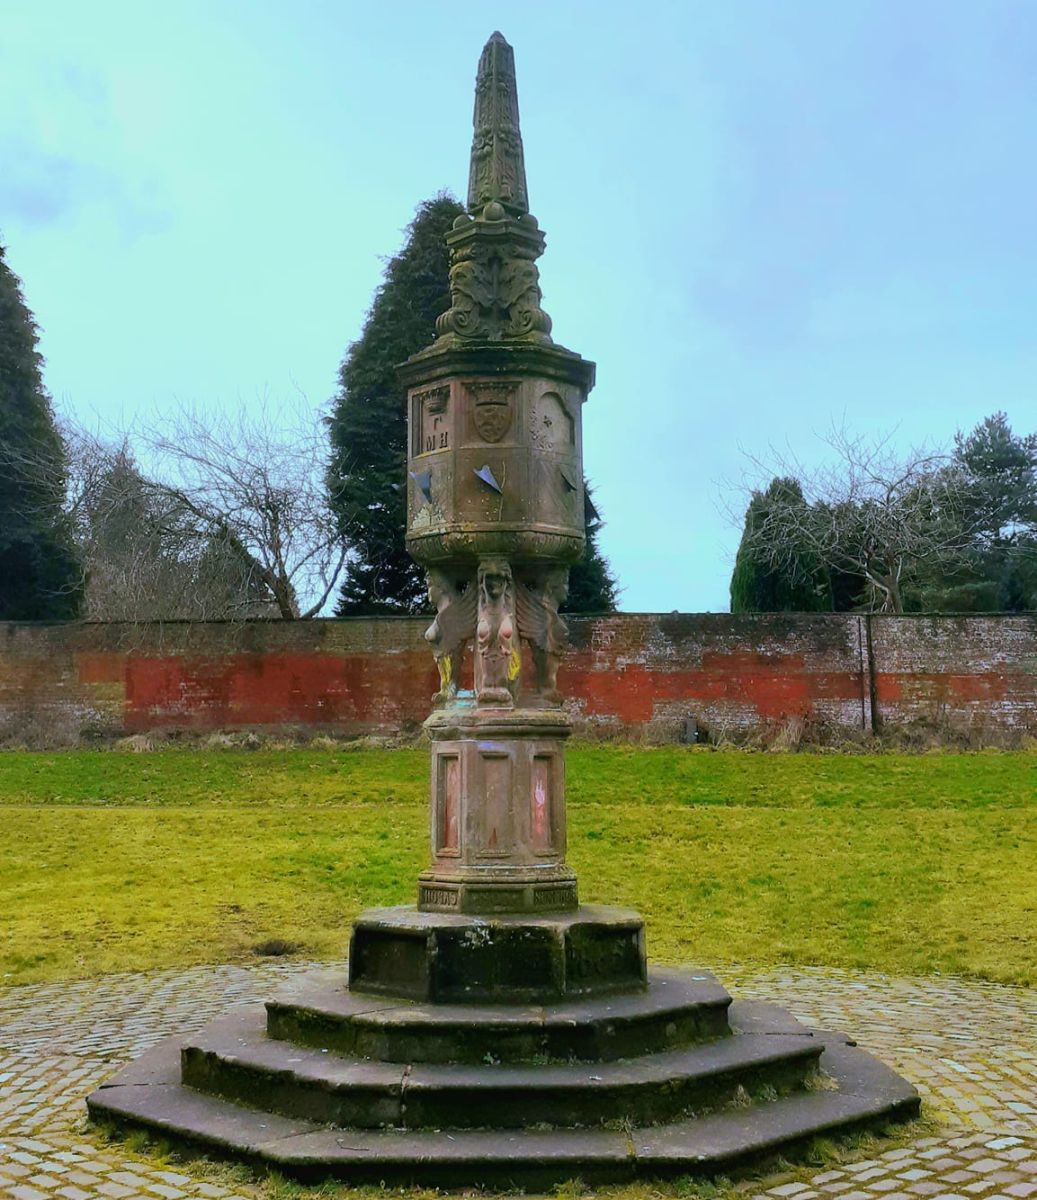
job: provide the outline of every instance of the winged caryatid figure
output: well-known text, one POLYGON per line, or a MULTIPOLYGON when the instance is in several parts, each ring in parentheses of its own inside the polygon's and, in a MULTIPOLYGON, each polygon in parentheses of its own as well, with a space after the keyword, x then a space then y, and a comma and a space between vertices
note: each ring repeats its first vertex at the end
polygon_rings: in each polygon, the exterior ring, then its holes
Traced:
POLYGON ((518 585, 516 600, 516 611, 520 636, 532 645, 536 677, 536 689, 539 696, 549 704, 560 704, 562 699, 557 687, 557 671, 567 643, 568 629, 558 610, 568 596, 568 567, 552 566, 539 571, 530 579, 518 585))
POLYGON ((436 608, 436 616, 424 635, 434 653, 440 677, 440 690, 433 698, 433 705, 442 706, 457 697, 464 643, 475 635, 477 602, 476 589, 473 585, 464 586, 457 576, 432 566, 427 572, 428 597, 436 608))
POLYGON ((476 630, 475 690, 480 704, 513 704, 521 671, 521 658, 515 626, 514 604, 515 588, 511 564, 506 559, 490 558, 480 561, 477 575, 478 607, 476 630))

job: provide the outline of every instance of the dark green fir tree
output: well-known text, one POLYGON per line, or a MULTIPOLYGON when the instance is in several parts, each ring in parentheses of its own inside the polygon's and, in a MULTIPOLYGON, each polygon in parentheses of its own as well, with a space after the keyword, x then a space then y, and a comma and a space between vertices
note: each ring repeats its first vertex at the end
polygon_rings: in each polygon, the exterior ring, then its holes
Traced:
POLYGON ((761 544, 767 535, 768 511, 777 506, 785 513, 789 508, 806 502, 799 482, 792 478, 774 478, 765 491, 754 493, 747 508, 742 538, 737 554, 730 585, 731 613, 832 611, 832 595, 827 575, 815 557, 805 548, 788 556, 786 562, 777 568, 770 562, 761 544))
POLYGON ((592 498, 591 491, 585 480, 585 527, 586 541, 583 558, 570 569, 568 598, 562 610, 568 613, 597 613, 614 612, 616 608, 618 586, 609 563, 602 552, 598 543, 598 536, 602 522, 592 498))
MULTIPOLYGON (((328 487, 343 537, 349 541, 351 552, 336 609, 337 615, 407 614, 428 609, 424 573, 407 554, 404 539, 406 515, 406 395, 396 376, 396 367, 435 339, 435 319, 449 307, 449 260, 445 237, 464 208, 452 197, 444 193, 422 204, 409 228, 403 249, 387 264, 384 280, 375 296, 360 338, 350 347, 342 366, 330 423, 332 458, 328 487)), ((616 584, 597 544, 598 519, 588 504, 587 551, 583 560, 572 568, 568 612, 614 611, 616 584)))
POLYGON ((1037 434, 1015 435, 1004 412, 997 412, 983 420, 968 434, 957 433, 955 441, 955 460, 968 472, 967 514, 974 530, 973 569, 977 577, 971 588, 982 596, 986 585, 987 603, 975 607, 1023 612, 1037 607, 1037 434))
POLYGON ((35 322, 24 301, 20 281, 10 269, 0 245, 0 620, 64 619, 76 616, 81 592, 81 575, 72 547, 63 510, 66 476, 65 452, 42 380, 35 322))
POLYGON ((404 485, 406 454, 406 392, 397 381, 395 367, 434 340, 436 318, 449 307, 448 256, 445 238, 457 216, 464 211, 455 198, 443 193, 419 206, 401 251, 389 261, 360 337, 349 349, 340 370, 340 382, 330 421, 332 457, 328 487, 343 536, 352 547, 336 610, 339 615, 353 615, 418 612, 427 606, 423 572, 409 557, 405 547, 406 493, 404 485))
POLYGON ((1004 412, 996 412, 976 425, 969 433, 956 433, 953 465, 959 479, 958 518, 968 532, 970 544, 956 563, 940 567, 921 578, 917 606, 924 611, 982 612, 987 611, 1028 611, 1037 607, 1037 434, 1015 434, 1004 412))
POLYGON ((1013 431, 1004 412, 997 412, 981 421, 969 434, 956 433, 954 459, 965 470, 968 480, 966 496, 970 524, 978 539, 993 549, 1010 546, 1020 539, 1037 535, 1037 434, 1017 435, 1013 431))

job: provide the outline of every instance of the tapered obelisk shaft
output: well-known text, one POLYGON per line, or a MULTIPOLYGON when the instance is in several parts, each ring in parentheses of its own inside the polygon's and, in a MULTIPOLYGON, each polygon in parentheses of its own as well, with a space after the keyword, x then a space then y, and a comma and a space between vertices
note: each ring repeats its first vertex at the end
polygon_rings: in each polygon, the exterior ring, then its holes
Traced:
POLYGON ((521 137, 513 50, 500 33, 495 31, 483 49, 477 75, 474 116, 474 133, 471 157, 468 193, 468 209, 474 214, 490 202, 497 201, 513 216, 529 212, 522 141, 521 137))

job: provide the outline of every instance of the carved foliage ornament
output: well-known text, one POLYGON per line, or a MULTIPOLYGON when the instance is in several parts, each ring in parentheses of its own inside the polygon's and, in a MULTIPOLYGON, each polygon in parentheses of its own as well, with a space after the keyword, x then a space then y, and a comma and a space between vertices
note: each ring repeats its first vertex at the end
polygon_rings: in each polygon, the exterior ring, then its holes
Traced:
POLYGON ((451 250, 450 286, 452 307, 436 321, 440 336, 493 341, 519 339, 549 341, 550 319, 542 310, 539 277, 535 262, 544 249, 544 238, 529 212, 512 49, 499 33, 494 34, 484 49, 477 76, 468 201, 469 217, 460 217, 448 239, 451 250))
POLYGON ((451 308, 436 321, 439 334, 453 334, 466 338, 495 341, 513 338, 534 338, 548 341, 551 320, 541 307, 542 299, 535 260, 540 248, 520 237, 489 240, 483 237, 484 222, 473 222, 473 234, 462 243, 453 247, 450 274, 451 308))

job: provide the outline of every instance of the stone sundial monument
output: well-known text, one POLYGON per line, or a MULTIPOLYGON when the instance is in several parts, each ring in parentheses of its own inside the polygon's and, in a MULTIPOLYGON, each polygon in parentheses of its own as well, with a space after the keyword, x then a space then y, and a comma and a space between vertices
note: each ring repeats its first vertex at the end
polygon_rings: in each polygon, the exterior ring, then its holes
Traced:
POLYGON ((565 862, 564 744, 569 732, 557 682, 568 568, 583 552, 582 407, 594 380, 594 365, 551 341, 536 265, 545 241, 528 206, 512 49, 495 33, 483 51, 478 70, 468 209, 449 234, 451 306, 438 320, 436 341, 399 368, 409 407, 407 547, 426 570, 435 615, 426 636, 439 667, 440 688, 426 726, 432 742, 430 865, 417 882, 417 905, 363 912, 354 925, 348 967, 309 977, 283 997, 235 1011, 200 1031, 151 1050, 88 1098, 92 1117, 178 1139, 306 1179, 543 1187, 577 1176, 586 1181, 729 1172, 791 1151, 814 1136, 913 1115, 919 1106, 915 1089, 841 1035, 812 1031, 772 1004, 736 1003, 708 972, 647 969, 643 922, 635 912, 578 903, 577 878, 565 862))

